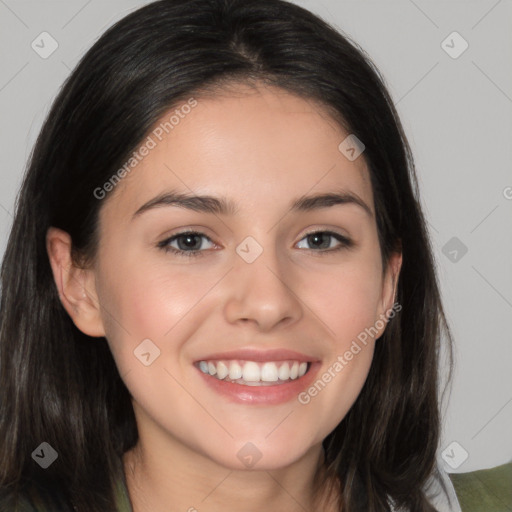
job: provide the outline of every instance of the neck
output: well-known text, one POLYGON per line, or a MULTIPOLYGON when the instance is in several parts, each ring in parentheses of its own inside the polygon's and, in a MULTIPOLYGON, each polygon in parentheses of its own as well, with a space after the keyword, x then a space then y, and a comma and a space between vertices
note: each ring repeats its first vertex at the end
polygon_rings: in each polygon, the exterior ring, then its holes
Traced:
POLYGON ((335 510, 333 500, 327 507, 325 492, 321 489, 315 492, 316 482, 325 482, 323 466, 324 456, 321 443, 313 446, 299 459, 287 467, 269 470, 234 470, 220 465, 199 453, 166 436, 165 443, 155 442, 155 436, 151 436, 151 443, 142 435, 134 448, 126 453, 123 460, 128 490, 134 512, 164 512, 180 511, 197 512, 203 510, 210 512, 226 512, 244 510, 286 510, 290 512, 300 512, 316 510, 335 510))

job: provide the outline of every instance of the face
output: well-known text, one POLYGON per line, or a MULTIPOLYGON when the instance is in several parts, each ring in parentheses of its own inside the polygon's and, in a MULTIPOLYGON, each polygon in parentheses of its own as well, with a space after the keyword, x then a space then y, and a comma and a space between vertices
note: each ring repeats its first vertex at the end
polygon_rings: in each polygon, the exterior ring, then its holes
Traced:
MULTIPOLYGON (((104 200, 100 214, 100 244, 95 263, 87 278, 86 292, 94 297, 98 315, 80 319, 75 310, 75 323, 86 333, 106 336, 121 376, 132 396, 139 431, 163 443, 194 452, 228 468, 244 468, 257 458, 257 468, 270 469, 290 465, 319 443, 336 427, 356 400, 370 369, 375 343, 385 328, 384 316, 392 306, 400 259, 393 257, 387 270, 382 268, 371 185, 363 155, 352 162, 337 148, 348 135, 316 104, 275 88, 250 89, 239 85, 235 92, 197 99, 191 108, 182 108, 166 132, 159 121, 146 141, 147 153, 104 200), (178 202, 175 195, 210 196, 210 200, 178 202), (337 194, 337 200, 320 199, 324 194, 337 194)), ((172 111, 160 121, 169 121, 172 111)))

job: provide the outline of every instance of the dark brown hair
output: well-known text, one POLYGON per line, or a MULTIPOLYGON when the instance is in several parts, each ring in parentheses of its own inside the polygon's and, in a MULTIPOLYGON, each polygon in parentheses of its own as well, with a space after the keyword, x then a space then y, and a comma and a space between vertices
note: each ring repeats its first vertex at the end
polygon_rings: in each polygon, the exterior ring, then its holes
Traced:
POLYGON ((91 260, 96 251, 98 213, 103 203, 94 194, 122 165, 159 118, 182 100, 235 81, 261 81, 322 103, 345 130, 357 136, 366 146, 363 156, 370 172, 383 263, 387 264, 391 251, 401 248, 404 259, 395 297, 403 309, 390 321, 376 348, 368 378, 357 400, 344 419, 324 441, 327 470, 339 478, 340 507, 345 511, 374 512, 402 506, 414 511, 432 510, 421 488, 434 469, 440 431, 438 385, 440 335, 444 330, 451 356, 451 338, 440 299, 432 252, 420 204, 412 155, 396 111, 379 72, 358 45, 307 10, 281 0, 161 0, 138 9, 109 28, 88 51, 62 87, 40 132, 17 200, 15 216, 1 270, 0 377, 0 495, 5 501, 19 494, 50 504, 53 493, 61 498, 60 511, 99 512, 114 511, 114 486, 121 474, 120 456, 137 442, 137 430, 131 400, 104 338, 92 339, 77 329, 60 303, 46 251, 45 234, 51 225, 69 232, 75 253, 91 260), (58 450, 58 459, 45 471, 32 461, 31 452, 44 441, 58 450))

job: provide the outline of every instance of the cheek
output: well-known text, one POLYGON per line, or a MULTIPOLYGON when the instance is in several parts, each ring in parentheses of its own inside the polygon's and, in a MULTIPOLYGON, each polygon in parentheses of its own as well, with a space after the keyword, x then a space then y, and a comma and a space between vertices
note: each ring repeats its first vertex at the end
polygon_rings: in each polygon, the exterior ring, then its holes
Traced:
POLYGON ((321 441, 336 428, 345 417, 357 399, 366 380, 372 363, 374 348, 374 342, 370 342, 365 345, 356 342, 326 361, 314 382, 298 396, 298 401, 303 409, 303 416, 315 421, 311 428, 317 442, 321 441))
MULTIPOLYGON (((130 260, 126 258, 118 265, 104 266, 99 280, 102 284, 99 296, 103 309, 103 317, 107 339, 116 360, 125 372, 132 366, 140 366, 134 356, 134 352, 144 340, 152 340, 162 356, 157 363, 162 363, 164 359, 179 357, 182 346, 197 327, 197 316, 204 306, 202 300, 208 301, 206 296, 218 280, 218 276, 177 265, 167 265, 159 261, 150 263, 141 256, 130 260)), ((112 262, 120 259, 110 258, 112 262)))
POLYGON ((327 335, 336 350, 343 350, 345 346, 361 332, 373 325, 377 319, 381 296, 382 286, 380 266, 371 258, 365 259, 363 254, 361 259, 317 272, 305 275, 301 281, 302 295, 305 304, 310 305, 312 310, 321 319, 327 335))
POLYGON ((309 388, 299 396, 299 401, 317 420, 318 424, 323 426, 318 439, 328 434, 345 416, 357 398, 366 380, 373 358, 376 334, 375 327, 381 327, 378 311, 381 298, 381 268, 375 258, 365 259, 363 255, 358 261, 351 264, 342 265, 325 273, 316 273, 303 280, 304 300, 322 321, 321 325, 329 343, 329 349, 317 378, 309 388))

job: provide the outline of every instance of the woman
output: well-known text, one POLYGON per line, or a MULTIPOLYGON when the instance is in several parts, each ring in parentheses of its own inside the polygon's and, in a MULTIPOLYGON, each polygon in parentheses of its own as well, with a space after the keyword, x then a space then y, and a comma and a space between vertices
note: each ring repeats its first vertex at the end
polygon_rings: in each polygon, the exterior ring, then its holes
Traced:
POLYGON ((91 511, 230 510, 460 510, 451 484, 436 462, 440 428, 437 380, 439 343, 442 330, 451 347, 415 177, 413 159, 399 119, 377 69, 355 44, 306 10, 279 0, 162 0, 139 9, 112 26, 85 55, 58 95, 38 138, 22 188, 2 268, 0 478, 4 509, 91 511))

